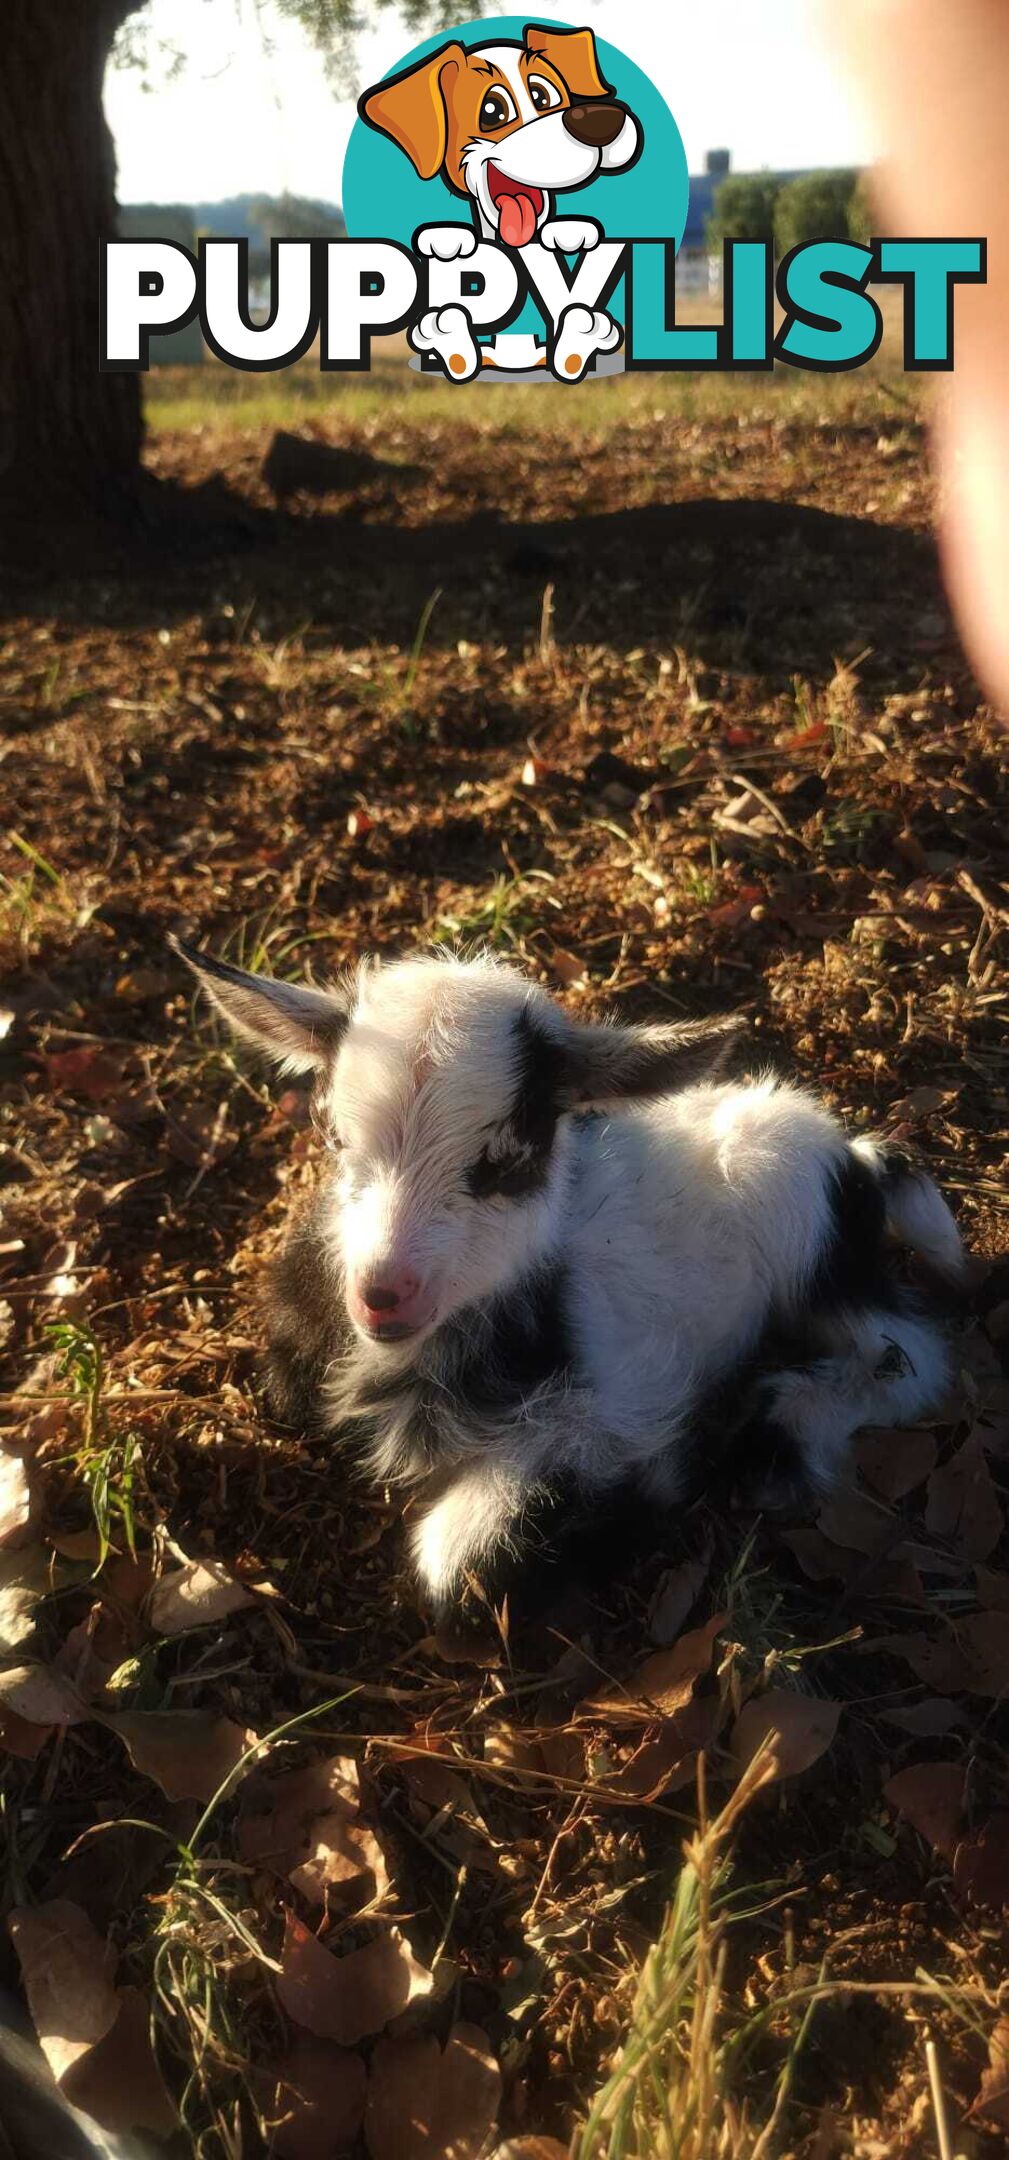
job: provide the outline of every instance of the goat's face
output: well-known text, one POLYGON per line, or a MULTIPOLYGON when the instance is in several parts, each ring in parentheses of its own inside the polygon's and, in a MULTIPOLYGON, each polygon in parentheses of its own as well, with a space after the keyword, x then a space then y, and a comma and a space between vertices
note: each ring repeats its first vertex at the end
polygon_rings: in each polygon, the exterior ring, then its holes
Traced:
POLYGON ((493 1295, 560 1246, 570 1150, 569 1112, 653 1096, 712 1072, 742 1024, 737 1020, 648 1028, 580 1026, 514 970, 489 960, 422 959, 361 968, 351 991, 318 991, 254 977, 181 947, 213 998, 240 1031, 252 1036, 290 1069, 316 1071, 318 1123, 338 1162, 332 1188, 332 1237, 342 1265, 348 1314, 358 1333, 376 1343, 417 1342, 453 1313, 493 1295))
POLYGON ((340 1158, 334 1193, 333 1231, 344 1265, 348 1309, 354 1325, 373 1339, 390 1342, 428 1331, 450 1313, 490 1294, 548 1250, 557 1220, 566 1148, 558 1134, 562 1056, 550 1003, 509 971, 489 965, 457 966, 419 961, 363 972, 338 1053, 319 1093, 324 1127, 340 1158))

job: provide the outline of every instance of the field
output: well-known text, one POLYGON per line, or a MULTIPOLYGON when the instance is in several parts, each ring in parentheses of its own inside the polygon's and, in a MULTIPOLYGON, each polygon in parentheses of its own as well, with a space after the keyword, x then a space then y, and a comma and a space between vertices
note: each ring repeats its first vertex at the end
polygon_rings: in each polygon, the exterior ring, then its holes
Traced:
POLYGON ((542 2160, 947 2160, 1004 2151, 1009 2118, 1007 1687, 1009 1683, 1009 1279, 1005 1251, 1007 741, 964 662, 938 574, 922 389, 884 358, 856 377, 638 378, 570 389, 447 389, 412 380, 391 353, 372 379, 168 373, 151 380, 149 458, 170 509, 146 534, 8 581, 0 637, 4 803, 0 895, 0 1479, 4 1901, 14 1914, 0 1978, 22 1987, 67 2092, 111 2124, 201 2155, 542 2160), (753 1017, 753 1060, 815 1081, 852 1126, 898 1134, 941 1179, 976 1258, 971 1308, 954 1316, 957 1382, 933 1427, 863 1436, 849 1486, 803 1517, 756 1518, 714 1491, 593 1577, 511 1597, 466 1641, 433 1633, 406 1571, 402 1497, 363 1483, 350 1455, 269 1424, 257 1395, 257 1276, 320 1167, 305 1095, 237 1052, 179 977, 169 932, 290 976, 430 943, 489 941, 581 1011, 668 1018, 741 1007, 753 1017), (260 469, 276 426, 363 454, 336 494, 274 502, 260 469))

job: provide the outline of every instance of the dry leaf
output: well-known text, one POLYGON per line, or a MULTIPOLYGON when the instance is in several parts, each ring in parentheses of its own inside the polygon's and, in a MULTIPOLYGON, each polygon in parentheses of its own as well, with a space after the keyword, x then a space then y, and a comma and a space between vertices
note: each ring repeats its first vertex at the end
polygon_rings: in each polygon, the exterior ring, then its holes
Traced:
POLYGON ((941 1087, 929 1084, 923 1084, 915 1087, 905 1096, 892 1105, 892 1115, 907 1118, 922 1118, 933 1114, 947 1104, 955 1100, 959 1091, 956 1087, 941 1087))
POLYGON ((793 1554, 807 1579, 814 1582, 847 1581, 864 1565, 863 1557, 833 1544, 813 1525, 781 1533, 781 1541, 793 1554))
POLYGON ((975 1902, 994 1909, 1009 1907, 1009 1811, 995 1812, 977 1835, 958 1844, 954 1858, 954 1882, 961 1894, 968 1895, 975 1902))
POLYGON ((961 1763, 934 1761, 911 1765, 890 1778, 883 1788, 886 1803, 905 1817, 924 1840, 940 1853, 952 1856, 957 1843, 965 1798, 965 1773, 961 1763))
POLYGON ((920 1633, 884 1637, 876 1644, 877 1648, 890 1650, 904 1661, 924 1684, 939 1693, 948 1694, 962 1691, 966 1688, 969 1670, 966 1658, 954 1636, 949 1634, 935 1639, 920 1633))
POLYGON ((38 1725, 76 1725, 88 1716, 87 1707, 70 1681, 52 1666, 34 1662, 0 1671, 0 1712, 13 1712, 30 1723, 38 1725))
POLYGON ((64 2077, 64 2089, 68 2099, 114 2136, 144 2131, 166 2139, 178 2128, 178 2114, 164 2083, 151 2044, 149 2004, 139 1989, 129 1987, 118 1991, 118 2011, 113 2028, 71 2067, 64 2077))
POLYGON ((648 1803, 663 1794, 678 1790, 695 1782, 698 1752, 711 1744, 722 1720, 723 1706, 716 1696, 688 1702, 673 1718, 646 1728, 627 1761, 615 1770, 606 1772, 599 1783, 593 1785, 593 1797, 600 1800, 612 1799, 623 1805, 648 1803))
POLYGON ((159 1784, 168 1799, 209 1802, 232 1775, 244 1754, 255 1746, 257 1735, 225 1718, 217 1718, 206 1711, 177 1711, 155 1712, 132 1711, 106 1715, 102 1721, 123 1740, 135 1769, 159 1784))
POLYGON ((1009 1613, 1009 1574, 998 1572, 979 1565, 975 1569, 975 1584, 979 1603, 987 1609, 1009 1613))
POLYGON ((709 1669, 715 1639, 725 1624, 727 1613, 720 1612, 702 1626, 683 1634, 674 1645, 649 1657, 625 1683, 623 1694, 594 1699, 584 1706, 594 1714, 606 1717, 616 1722, 634 1722, 656 1714, 672 1716, 691 1699, 698 1679, 709 1669))
POLYGON ((564 987, 574 989, 585 989, 588 981, 586 963, 574 953, 559 947, 553 947, 550 957, 551 972, 564 987))
POLYGON ((675 1643, 705 1583, 710 1563, 710 1552, 689 1560, 663 1574, 656 1588, 649 1611, 649 1631, 652 1641, 665 1648, 675 1643))
POLYGON ((967 1663, 967 1690, 988 1699, 999 1700, 1009 1691, 1009 1612, 993 1610, 979 1612, 958 1623, 958 1631, 967 1663))
POLYGON ((531 1776, 541 1783, 545 1767, 542 1749, 534 1732, 528 1734, 507 1725, 487 1729, 484 1738, 484 1761, 490 1766, 514 1773, 517 1777, 531 1776))
POLYGON ((495 2125, 501 2092, 501 2074, 485 2034, 477 2026, 454 2025, 443 2053, 430 2036, 384 2038, 377 2043, 372 2059, 365 2119, 365 2138, 371 2160, 479 2160, 495 2125))
POLYGON ((23 1718, 13 1711, 0 1712, 0 1747, 22 1760, 35 1760, 54 1730, 53 1726, 35 1724, 23 1718))
POLYGON ((773 1687, 745 1703, 733 1731, 731 1744, 740 1772, 749 1764, 766 1738, 775 1733, 770 1752, 776 1778, 797 1775, 811 1766, 832 1745, 841 1712, 839 1703, 773 1687))
POLYGON ((27 2000, 38 2038, 55 2078, 60 2082, 75 2062, 109 2033, 119 2013, 120 2001, 112 1982, 115 1959, 110 1946, 100 1937, 81 1908, 67 1899, 55 1899, 35 1907, 18 1907, 11 1911, 7 1925, 19 1959, 27 2000))
POLYGON ((942 1737, 964 1721, 962 1714, 955 1703, 944 1697, 931 1697, 913 1705, 883 1712, 886 1720, 908 1734, 918 1737, 942 1737))
POLYGON ((933 1534, 958 1543, 969 1559, 976 1562, 985 1562, 998 1542, 1003 1528, 1003 1512, 986 1459, 976 1436, 972 1434, 949 1462, 933 1472, 929 1480, 925 1527, 933 1534))
POLYGON ((35 1607, 50 1587, 51 1579, 49 1556, 41 1545, 0 1554, 0 1657, 5 1657, 29 1640, 35 1630, 35 1607))
POLYGON ((878 1502, 852 1488, 839 1487, 822 1506, 817 1517, 817 1526, 830 1543, 873 1558, 890 1542, 894 1533, 894 1519, 878 1502))
POLYGON ((55 1551, 61 1556, 71 1561, 92 1564, 97 1563, 101 1552, 101 1541, 94 1524, 77 1530, 64 1531, 54 1530, 49 1533, 50 1541, 55 1551))
POLYGON ((270 2139, 270 2153, 280 2160, 341 2160, 354 2149, 364 2116, 368 2079, 364 2062, 359 2055, 303 2033, 297 2036, 275 2071, 264 2105, 268 2119, 277 2125, 270 2139))
POLYGON ((151 1627, 154 1632, 170 1636, 219 1621, 255 1602, 253 1594, 218 1562, 191 1560, 159 1579, 151 1595, 149 1613, 151 1627))
POLYGON ((102 1568, 97 1583, 103 1604, 111 1609, 121 1623, 135 1622, 150 1592, 154 1578, 154 1555, 124 1553, 111 1556, 102 1568))
POLYGON ((239 1850, 244 1860, 288 1876, 311 1902, 324 1905, 328 1887, 381 1899, 390 1885, 383 1851, 373 1832, 359 1821, 360 1800, 356 1762, 352 1758, 334 1757, 269 1781, 264 1780, 246 1794, 246 1803, 239 1829, 239 1850))
POLYGON ((27 1528, 31 1513, 31 1497, 26 1467, 21 1457, 0 1447, 0 1546, 4 1546, 23 1535, 27 1528))
POLYGON ((860 1434, 856 1444, 857 1463, 862 1475, 877 1494, 886 1501, 896 1502, 920 1485, 933 1469, 937 1452, 936 1436, 931 1431, 916 1429, 869 1429, 860 1434))
POLYGON ((341 2046, 352 2047, 363 2037, 380 2032, 413 2002, 432 1993, 433 1975, 415 1959, 403 1935, 390 1927, 364 1948, 335 1955, 324 1947, 292 1912, 287 1912, 281 1972, 277 1982, 277 1994, 289 2017, 319 2037, 337 2041, 341 2046))
POLYGON ((989 2038, 989 2062, 982 2075, 977 2098, 970 2113, 983 2113, 989 2121, 1009 2130, 1009 2017, 1002 2016, 997 2022, 989 2038))
POLYGON ((67 1093, 93 1101, 100 1101, 116 1094, 123 1087, 126 1069, 122 1059, 98 1045, 47 1053, 43 1061, 49 1086, 55 1093, 67 1093))

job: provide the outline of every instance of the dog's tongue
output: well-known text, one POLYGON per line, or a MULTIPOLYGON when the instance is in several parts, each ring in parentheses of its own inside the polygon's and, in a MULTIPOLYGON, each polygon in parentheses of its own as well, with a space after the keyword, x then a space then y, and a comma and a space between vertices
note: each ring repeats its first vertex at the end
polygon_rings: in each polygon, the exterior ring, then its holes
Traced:
POLYGON ((517 248, 527 245, 534 235, 536 224, 536 215, 531 198, 526 194, 509 194, 501 195, 499 202, 499 227, 501 238, 508 247, 517 248))

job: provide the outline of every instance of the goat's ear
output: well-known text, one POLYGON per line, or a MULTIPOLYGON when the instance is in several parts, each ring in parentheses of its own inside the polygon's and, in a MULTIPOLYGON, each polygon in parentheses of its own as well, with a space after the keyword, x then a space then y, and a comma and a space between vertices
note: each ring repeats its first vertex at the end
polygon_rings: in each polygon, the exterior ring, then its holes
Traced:
POLYGON ((577 1024, 567 1038, 562 1096, 567 1109, 587 1108, 662 1095, 691 1085, 718 1072, 748 1024, 742 1015, 733 1015, 711 1020, 637 1027, 632 1026, 577 1024))
POLYGON ((192 971, 231 1026, 292 1073, 321 1070, 333 1057, 347 1023, 348 1007, 340 993, 291 984, 252 974, 170 938, 170 945, 192 971))

